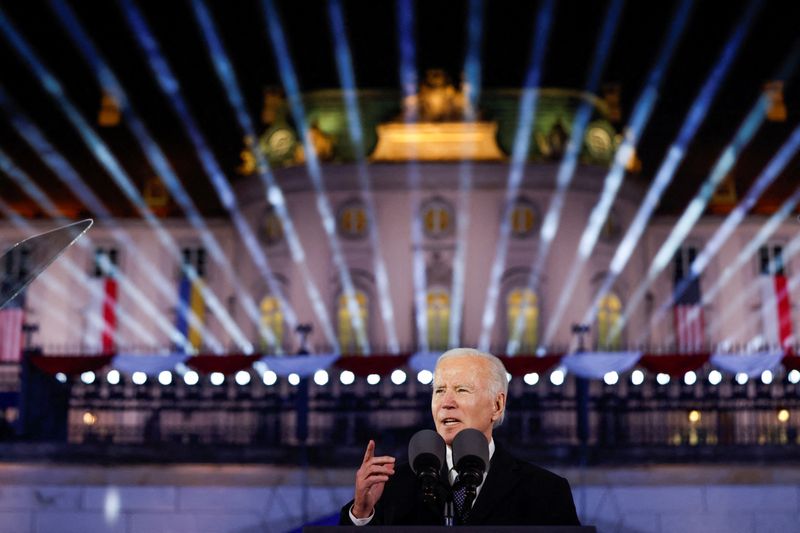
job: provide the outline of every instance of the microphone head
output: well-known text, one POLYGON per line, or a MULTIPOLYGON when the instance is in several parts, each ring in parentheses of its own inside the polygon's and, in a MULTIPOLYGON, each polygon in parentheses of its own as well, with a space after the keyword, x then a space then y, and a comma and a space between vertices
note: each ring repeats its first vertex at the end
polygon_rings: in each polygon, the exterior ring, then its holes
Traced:
POLYGON ((484 434, 478 430, 473 428, 468 428, 459 432, 455 437, 452 444, 453 458, 453 462, 460 475, 463 467, 467 466, 471 469, 479 470, 481 474, 485 471, 489 461, 489 453, 488 442, 484 434))
POLYGON ((434 472, 439 472, 445 462, 446 450, 445 442, 439 434, 432 430, 426 429, 418 432, 414 434, 409 443, 408 451, 409 455, 409 462, 413 472, 418 475, 423 471, 433 469, 434 472))

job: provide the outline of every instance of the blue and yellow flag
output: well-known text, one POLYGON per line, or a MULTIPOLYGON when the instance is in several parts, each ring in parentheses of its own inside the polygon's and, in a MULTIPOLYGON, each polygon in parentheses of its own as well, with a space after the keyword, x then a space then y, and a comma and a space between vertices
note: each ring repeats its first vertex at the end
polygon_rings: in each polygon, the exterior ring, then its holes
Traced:
POLYGON ((180 280, 178 293, 179 297, 176 324, 178 331, 186 337, 192 347, 196 350, 200 349, 202 342, 202 329, 204 320, 205 308, 202 296, 202 279, 198 278, 190 280, 188 275, 183 275, 180 280), (190 317, 194 314, 194 320, 190 317))

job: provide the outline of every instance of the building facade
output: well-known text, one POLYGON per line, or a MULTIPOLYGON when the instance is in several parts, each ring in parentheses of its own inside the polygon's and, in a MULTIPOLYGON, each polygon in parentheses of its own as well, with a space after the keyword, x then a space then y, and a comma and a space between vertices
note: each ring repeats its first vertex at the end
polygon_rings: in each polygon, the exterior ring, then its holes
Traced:
MULTIPOLYGON (((526 95, 518 91, 485 91, 480 110, 470 109, 462 91, 437 81, 431 74, 414 99, 402 101, 395 92, 359 91, 362 136, 357 142, 342 91, 321 91, 303 96, 309 124, 293 124, 283 99, 267 98, 268 123, 261 139, 244 139, 235 216, 205 220, 202 225, 177 217, 163 217, 158 228, 139 220, 98 221, 90 233, 26 290, 26 322, 39 326, 32 343, 51 353, 155 351, 292 353, 300 347, 295 330, 299 324, 310 324, 313 350, 352 353, 436 351, 459 345, 480 346, 505 354, 516 339, 512 352, 529 354, 574 349, 577 341, 572 326, 591 318, 587 345, 612 350, 643 346, 690 351, 714 345, 759 345, 793 342, 794 310, 793 257, 797 226, 789 217, 764 234, 767 215, 748 215, 711 255, 707 251, 726 215, 706 212, 665 262, 663 248, 680 217, 665 214, 650 218, 621 269, 614 261, 647 191, 647 180, 629 173, 602 221, 591 218, 603 196, 621 137, 609 120, 606 105, 589 94, 541 88, 526 145, 514 146, 526 134, 519 106, 526 95), (592 110, 565 194, 560 197, 558 186, 578 110, 592 110), (696 280, 689 276, 694 261, 703 253, 703 269, 696 280), (680 318, 679 303, 694 308, 693 319, 680 318), (587 228, 594 225, 595 240, 586 254, 587 228), (553 217, 552 202, 564 198, 558 217, 553 217), (676 297, 675 290, 682 278, 691 280, 676 297), (779 332, 769 317, 779 308, 779 332), (545 220, 558 225, 542 231, 545 220), (698 329, 687 338, 686 327, 698 329)), ((49 221, 5 224, 0 237, 5 244, 53 227, 49 221)), ((23 258, 6 261, 6 275, 13 276, 23 258)))

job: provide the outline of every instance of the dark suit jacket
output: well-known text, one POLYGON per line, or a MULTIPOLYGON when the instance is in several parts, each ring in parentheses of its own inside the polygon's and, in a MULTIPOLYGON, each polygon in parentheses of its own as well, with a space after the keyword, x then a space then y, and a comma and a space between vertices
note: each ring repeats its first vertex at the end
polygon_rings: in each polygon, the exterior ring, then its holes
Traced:
MULTIPOLYGON (((488 474, 467 520, 465 525, 579 525, 571 490, 566 479, 546 470, 515 458, 500 447, 495 440, 496 449, 492 457, 488 474)), ((407 463, 399 466, 386 485, 384 492, 375 509, 375 514, 369 525, 443 525, 442 510, 428 505, 422 501, 420 485, 407 463)), ((343 507, 340 516, 340 525, 353 525, 348 516, 352 501, 343 507)))

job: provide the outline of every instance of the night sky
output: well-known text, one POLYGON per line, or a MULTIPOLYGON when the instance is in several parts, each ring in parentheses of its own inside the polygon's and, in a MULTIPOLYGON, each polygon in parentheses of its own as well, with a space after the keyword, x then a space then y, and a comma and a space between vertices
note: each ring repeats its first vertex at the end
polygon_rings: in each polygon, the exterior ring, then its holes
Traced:
MULTIPOLYGON (((800 37, 797 27, 800 3, 767 0, 761 8, 727 77, 661 204, 661 212, 678 213, 691 198, 761 92, 764 82, 773 78, 800 37)), ((181 125, 154 80, 117 0, 75 0, 67 2, 128 92, 135 107, 202 210, 211 216, 223 212, 181 125)), ((233 114, 209 58, 189 1, 141 1, 137 3, 178 79, 189 107, 230 180, 243 179, 236 174, 242 140, 233 114)), ((695 2, 691 18, 669 67, 656 106, 638 149, 643 171, 627 179, 650 181, 748 2, 743 1, 695 2)), ((135 213, 5 37, 0 31, 0 84, 18 110, 29 116, 89 184, 122 216, 135 213)), ((66 94, 90 124, 95 124, 102 91, 48 1, 0 1, 2 12, 61 83, 66 94)), ((207 1, 227 50, 252 118, 258 123, 264 88, 281 86, 259 1, 207 1)), ((678 2, 627 0, 602 82, 621 84, 623 127, 656 57, 678 2)), ((485 1, 482 52, 482 80, 486 88, 521 88, 526 75, 539 2, 485 1)), ((399 90, 397 13, 395 1, 343 1, 358 87, 399 90)), ((582 89, 608 2, 571 0, 557 2, 543 73, 542 86, 582 89)), ((277 2, 302 91, 339 86, 325 2, 277 2)), ((428 1, 415 3, 417 60, 420 77, 428 68, 442 68, 458 81, 465 57, 468 1, 428 1)), ((732 171, 740 197, 800 121, 800 100, 796 73, 786 79, 784 96, 788 111, 786 122, 765 122, 732 171)), ((76 205, 71 194, 14 131, 5 113, 0 112, 0 149, 63 205, 76 205)), ((95 128, 136 184, 140 184, 154 174, 125 125, 112 128, 95 128)), ((765 203, 777 203, 797 185, 796 157, 766 194, 765 203)), ((31 203, 0 171, 2 198, 21 210, 31 203)))

